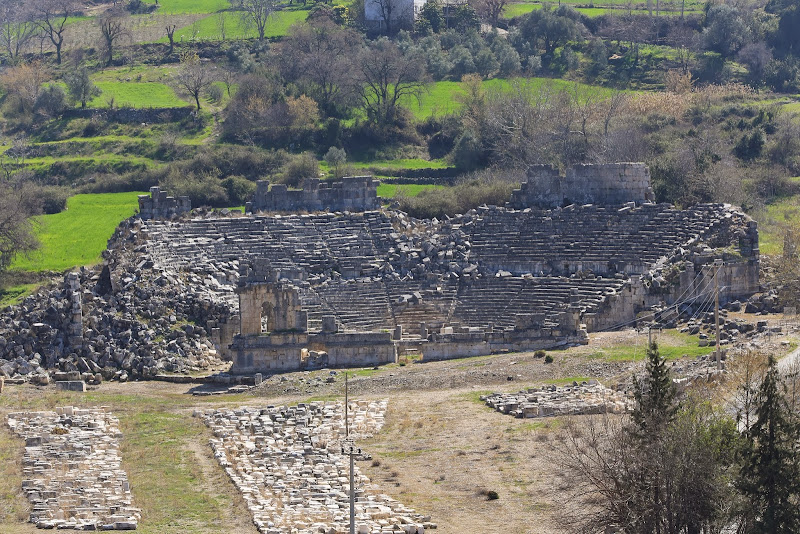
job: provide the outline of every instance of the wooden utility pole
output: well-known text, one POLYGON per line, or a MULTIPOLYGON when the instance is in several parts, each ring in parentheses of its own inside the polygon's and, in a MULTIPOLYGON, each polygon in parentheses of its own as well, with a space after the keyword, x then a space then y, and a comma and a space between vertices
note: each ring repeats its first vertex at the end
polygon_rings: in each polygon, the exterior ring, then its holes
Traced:
POLYGON ((715 325, 716 347, 717 366, 718 370, 722 369, 720 346, 720 336, 719 313, 719 282, 718 278, 721 266, 721 263, 718 259, 715 263, 717 268, 714 275, 715 291, 715 325))
MULTIPOLYGON (((342 455, 347 454, 349 457, 350 511, 349 534, 355 534, 355 493, 354 470, 354 456, 356 453, 356 449, 349 435, 349 401, 348 378, 348 373, 345 372, 345 400, 344 413, 346 433, 345 442, 342 447, 342 455)), ((360 455, 360 450, 357 451, 360 455)))

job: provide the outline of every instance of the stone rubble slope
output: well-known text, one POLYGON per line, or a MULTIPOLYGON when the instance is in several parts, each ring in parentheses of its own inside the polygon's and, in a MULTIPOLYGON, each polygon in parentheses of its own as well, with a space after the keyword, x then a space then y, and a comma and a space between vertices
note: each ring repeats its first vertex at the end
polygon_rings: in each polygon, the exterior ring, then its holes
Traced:
MULTIPOLYGON (((312 402, 299 404, 295 407, 246 407, 197 413, 214 432, 214 438, 210 440, 215 456, 242 494, 253 517, 254 523, 263 534, 345 534, 349 527, 349 458, 340 451, 346 435, 342 402, 330 403, 312 402)), ((404 534, 421 533, 436 525, 402 504, 379 492, 355 466, 354 473, 356 492, 356 531, 360 534, 404 534)), ((359 401, 349 403, 350 436, 355 444, 379 431, 383 425, 387 400, 371 402, 359 401)))
POLYGON ((494 393, 480 398, 489 406, 502 413, 521 418, 530 418, 608 413, 624 413, 632 408, 632 398, 624 392, 606 387, 594 380, 588 382, 562 387, 552 385, 529 389, 515 393, 494 393))
POLYGON ((57 380, 85 380, 92 382, 102 379, 150 378, 157 374, 196 371, 220 364, 208 331, 209 321, 227 321, 231 310, 220 295, 211 295, 204 284, 185 273, 168 272, 155 269, 143 254, 140 238, 133 222, 127 221, 120 226, 104 254, 105 266, 85 268, 67 275, 65 283, 41 289, 18 305, 5 308, 0 315, 0 374, 10 378, 25 378, 36 384, 49 383, 48 372, 68 373, 72 376, 55 376, 57 380))
POLYGON ((120 433, 118 419, 103 409, 83 409, 64 407, 55 411, 12 413, 8 415, 8 424, 12 431, 26 440, 23 461, 23 490, 32 506, 30 521, 40 528, 46 529, 107 530, 135 530, 140 518, 140 511, 132 506, 132 497, 126 473, 122 468, 119 447, 120 433))

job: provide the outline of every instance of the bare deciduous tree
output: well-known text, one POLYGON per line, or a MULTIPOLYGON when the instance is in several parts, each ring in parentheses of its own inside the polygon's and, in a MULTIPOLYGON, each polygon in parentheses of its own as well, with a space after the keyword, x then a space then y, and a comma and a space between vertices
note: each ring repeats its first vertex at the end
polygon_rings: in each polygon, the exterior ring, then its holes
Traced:
POLYGON ((329 19, 322 18, 310 23, 294 26, 285 41, 282 56, 282 72, 288 79, 299 81, 311 96, 315 98, 324 109, 331 111, 332 106, 349 100, 355 89, 355 57, 358 51, 360 39, 355 32, 337 25, 329 19))
POLYGON ((8 95, 18 99, 20 107, 23 111, 30 111, 32 110, 41 90, 43 84, 50 79, 50 74, 48 70, 42 62, 37 60, 30 63, 20 65, 7 69, 0 78, 0 84, 8 95))
POLYGON ((196 102, 197 110, 201 110, 200 97, 203 91, 213 83, 213 78, 209 69, 200 59, 196 53, 192 52, 187 52, 181 55, 181 63, 173 79, 175 84, 179 90, 183 91, 190 95, 196 102))
POLYGON ((101 41, 106 57, 106 66, 110 66, 112 62, 114 45, 122 38, 131 35, 127 23, 127 15, 125 11, 121 9, 113 9, 107 11, 102 15, 97 20, 101 35, 101 41))
POLYGON ((45 35, 50 40, 56 51, 56 60, 57 64, 61 64, 62 56, 62 48, 64 40, 64 33, 66 29, 69 16, 74 12, 76 5, 74 0, 36 0, 33 4, 32 11, 37 24, 41 28, 45 35))
POLYGON ((241 21, 245 27, 255 29, 259 40, 264 41, 266 29, 269 20, 278 7, 276 0, 237 0, 241 10, 241 21))
POLYGON ((647 377, 635 386, 637 402, 631 417, 609 416, 570 421, 562 435, 558 452, 568 498, 563 510, 563 518, 573 532, 624 532, 628 534, 696 534, 702 532, 719 532, 732 524, 731 509, 735 497, 729 480, 733 473, 738 435, 734 421, 728 416, 716 411, 703 398, 693 398, 681 404, 675 402, 671 378, 653 344, 648 352, 647 377))
POLYGON ((371 12, 373 17, 376 15, 381 25, 381 29, 387 35, 393 35, 404 26, 409 26, 413 21, 413 5, 399 0, 365 0, 366 9, 371 12))
POLYGON ((16 63, 25 46, 34 38, 38 29, 35 23, 30 20, 29 14, 24 7, 24 3, 20 0, 7 0, 0 5, 0 42, 8 54, 12 62, 16 63))
POLYGON ((168 24, 165 28, 166 32, 169 42, 169 50, 167 55, 171 55, 174 50, 174 34, 176 30, 177 26, 174 24, 168 24))
POLYGON ((403 55, 395 44, 385 38, 381 38, 362 50, 359 61, 359 66, 361 73, 361 87, 360 91, 364 108, 371 120, 379 124, 391 124, 395 120, 399 101, 403 98, 412 97, 418 98, 425 88, 423 61, 411 54, 403 55))
POLYGON ((33 232, 33 226, 30 217, 39 212, 37 199, 33 191, 29 188, 16 188, 3 183, 0 187, 0 270, 6 269, 17 255, 26 254, 38 248, 39 244, 33 232))
POLYGON ((508 2, 505 0, 473 0, 471 3, 476 11, 486 20, 496 27, 498 23, 499 18, 508 2))

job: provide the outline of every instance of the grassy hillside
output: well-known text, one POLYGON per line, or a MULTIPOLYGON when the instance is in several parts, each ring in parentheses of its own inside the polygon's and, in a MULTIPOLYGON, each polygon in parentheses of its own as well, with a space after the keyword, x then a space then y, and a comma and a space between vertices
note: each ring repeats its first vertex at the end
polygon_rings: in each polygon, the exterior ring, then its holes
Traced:
POLYGON ((42 247, 27 258, 17 258, 12 265, 12 269, 29 271, 64 270, 72 267, 96 263, 107 246, 107 242, 120 222, 134 214, 138 206, 137 200, 138 192, 111 194, 79 195, 69 198, 66 211, 56 214, 36 217, 37 233, 42 247))

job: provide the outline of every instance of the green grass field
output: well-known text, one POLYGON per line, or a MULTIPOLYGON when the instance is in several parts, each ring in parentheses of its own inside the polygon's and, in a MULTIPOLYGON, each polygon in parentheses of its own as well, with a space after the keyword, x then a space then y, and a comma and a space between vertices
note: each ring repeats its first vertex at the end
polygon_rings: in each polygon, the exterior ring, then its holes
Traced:
MULTIPOLYGON (((714 346, 699 347, 698 338, 672 330, 666 330, 657 335, 657 340, 660 355, 667 360, 689 357, 694 358, 708 354, 713 351, 714 346)), ((647 342, 645 334, 641 343, 633 346, 626 344, 599 349, 590 354, 589 358, 610 361, 643 361, 646 355, 647 342)))
MULTIPOLYGON (((796 225, 800 218, 800 194, 780 199, 768 204, 764 210, 753 214, 758 223, 759 235, 759 249, 762 254, 771 255, 778 255, 783 253, 783 237, 785 229, 789 226, 796 225)), ((794 181, 800 181, 800 178, 795 178, 794 181)))
MULTIPOLYGON (((220 18, 224 19, 225 40, 252 38, 257 37, 256 29, 244 26, 238 13, 225 12, 219 15, 211 15, 198 20, 192 24, 176 30, 174 38, 177 42, 198 40, 202 41, 207 40, 213 41, 222 39, 222 30, 220 18)), ((281 10, 274 14, 267 24, 265 37, 269 38, 280 37, 286 35, 291 25, 305 20, 308 14, 308 10, 281 10)), ((167 43, 167 38, 165 37, 156 42, 167 43)))
POLYGON ((66 211, 56 214, 36 217, 37 235, 41 243, 41 248, 27 257, 17 257, 10 269, 29 271, 39 271, 48 270, 61 271, 77 266, 92 264, 99 261, 101 252, 106 249, 107 242, 120 222, 134 214, 138 206, 137 197, 141 193, 130 192, 109 194, 88 194, 76 195, 68 199, 66 211))
MULTIPOLYGON (((507 4, 503 11, 503 16, 509 19, 527 14, 533 11, 541 9, 548 3, 554 10, 561 3, 572 5, 579 12, 589 17, 596 17, 611 12, 621 14, 627 14, 631 12, 635 14, 647 13, 647 4, 645 0, 631 0, 630 6, 621 2, 605 2, 595 3, 582 0, 563 0, 558 3, 551 2, 529 1, 514 2, 507 4)), ((664 16, 680 16, 681 3, 672 3, 662 2, 660 14, 664 16)), ((701 13, 703 4, 694 0, 686 1, 684 14, 701 13)), ((653 7, 655 14, 655 3, 653 7)))
POLYGON ((383 183, 378 186, 377 193, 379 197, 388 198, 394 198, 398 196, 415 197, 419 195, 422 191, 440 189, 445 186, 426 184, 399 184, 383 183))
POLYGON ((159 6, 157 13, 166 14, 196 14, 213 13, 230 8, 230 4, 228 0, 142 0, 146 3, 151 4, 158 4, 159 6))
POLYGON ((441 159, 433 160, 427 160, 416 158, 408 158, 404 159, 380 160, 365 162, 354 162, 350 164, 355 168, 366 168, 389 169, 395 170, 400 169, 420 169, 433 168, 435 169, 446 168, 450 165, 446 161, 441 159))
POLYGON ((172 88, 162 83, 150 82, 135 82, 99 81, 95 85, 103 92, 86 105, 95 108, 109 107, 109 99, 113 98, 115 107, 154 108, 184 107, 192 104, 179 98, 172 88))
MULTIPOLYGON (((458 100, 458 95, 464 93, 460 82, 450 81, 440 81, 429 85, 418 100, 412 96, 401 99, 401 104, 411 110, 417 120, 425 120, 430 117, 454 113, 460 109, 461 104, 458 100)), ((524 80, 520 79, 520 83, 530 84, 531 88, 538 88, 550 83, 555 90, 568 90, 577 86, 580 90, 589 92, 594 95, 607 96, 613 93, 611 89, 558 79, 542 78, 530 78, 524 80)), ((510 79, 495 78, 483 82, 484 88, 488 90, 498 90, 510 89, 513 83, 510 79)))

